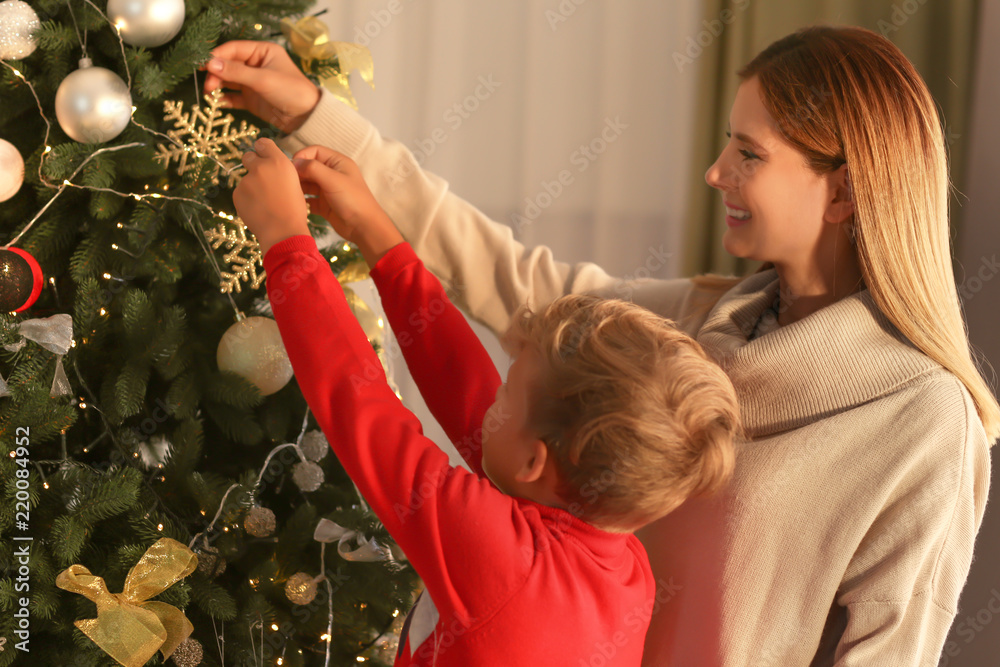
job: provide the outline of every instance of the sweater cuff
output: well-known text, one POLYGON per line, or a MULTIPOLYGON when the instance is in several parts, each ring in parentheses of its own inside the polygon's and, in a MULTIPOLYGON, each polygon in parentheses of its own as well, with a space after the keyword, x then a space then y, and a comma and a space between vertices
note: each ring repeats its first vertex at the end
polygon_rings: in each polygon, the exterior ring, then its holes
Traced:
POLYGON ((399 273, 404 268, 420 261, 408 242, 403 242, 398 244, 385 253, 370 271, 371 278, 377 282, 385 279, 399 273))
POLYGON ((319 251, 315 240, 311 235, 305 234, 298 234, 285 239, 273 245, 264 256, 263 261, 265 272, 269 274, 273 272, 273 267, 280 259, 286 255, 298 252, 310 253, 319 251))
POLYGON ((374 128, 371 123, 346 104, 340 101, 327 88, 321 87, 321 99, 305 122, 297 131, 280 139, 277 143, 285 152, 294 153, 310 145, 323 145, 336 150, 356 161, 374 134, 374 128))

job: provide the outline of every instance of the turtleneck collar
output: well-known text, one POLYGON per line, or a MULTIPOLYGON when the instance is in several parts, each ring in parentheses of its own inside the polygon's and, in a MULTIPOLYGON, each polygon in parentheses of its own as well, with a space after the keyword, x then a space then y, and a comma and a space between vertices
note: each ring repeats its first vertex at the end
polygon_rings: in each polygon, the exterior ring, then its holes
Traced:
POLYGON ((868 289, 854 293, 798 321, 748 341, 762 313, 773 303, 780 286, 776 270, 771 269, 750 276, 724 294, 708 315, 696 338, 729 375, 737 391, 745 430, 749 438, 763 437, 789 430, 841 412, 884 395, 918 375, 942 367, 911 344, 879 310, 868 289))

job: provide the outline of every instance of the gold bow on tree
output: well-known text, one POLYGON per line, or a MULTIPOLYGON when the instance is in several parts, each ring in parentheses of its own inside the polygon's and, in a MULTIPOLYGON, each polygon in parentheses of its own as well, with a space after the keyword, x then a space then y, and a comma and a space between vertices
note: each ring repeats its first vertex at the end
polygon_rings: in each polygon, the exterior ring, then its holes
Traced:
POLYGON ((373 60, 368 48, 355 43, 331 41, 326 25, 315 17, 306 17, 296 21, 286 18, 281 21, 282 32, 288 40, 293 51, 301 60, 302 69, 307 72, 311 72, 314 61, 328 61, 336 59, 337 63, 335 67, 321 66, 316 73, 322 85, 332 92, 335 96, 356 109, 358 108, 354 97, 350 90, 349 77, 350 72, 357 69, 364 81, 374 88, 373 60))
POLYGON ((192 633, 193 626, 180 609, 166 603, 146 600, 157 595, 188 575, 197 567, 197 557, 190 549, 178 541, 168 538, 161 538, 150 547, 128 574, 121 594, 113 594, 109 592, 103 579, 90 573, 87 568, 76 563, 58 575, 56 585, 65 590, 83 595, 97 604, 97 619, 76 620, 75 625, 109 655, 125 667, 142 667, 159 649, 165 660, 192 633))

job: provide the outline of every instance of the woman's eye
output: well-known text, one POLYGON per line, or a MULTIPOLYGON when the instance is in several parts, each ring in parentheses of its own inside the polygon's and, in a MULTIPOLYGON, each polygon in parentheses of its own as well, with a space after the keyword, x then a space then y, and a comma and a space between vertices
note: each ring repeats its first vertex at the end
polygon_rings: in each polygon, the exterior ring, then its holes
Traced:
MULTIPOLYGON (((749 151, 744 149, 739 149, 740 154, 744 156, 744 160, 761 159, 757 155, 749 151)), ((731 139, 732 136, 730 131, 726 131, 726 136, 731 139)))

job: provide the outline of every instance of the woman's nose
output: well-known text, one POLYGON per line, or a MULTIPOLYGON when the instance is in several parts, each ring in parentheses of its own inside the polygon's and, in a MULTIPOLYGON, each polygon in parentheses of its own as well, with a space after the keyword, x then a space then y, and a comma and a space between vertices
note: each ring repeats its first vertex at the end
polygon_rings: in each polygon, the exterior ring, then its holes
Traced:
POLYGON ((708 169, 705 174, 705 179, 708 185, 714 188, 720 189, 724 189, 724 175, 723 154, 720 154, 716 160, 708 169))

